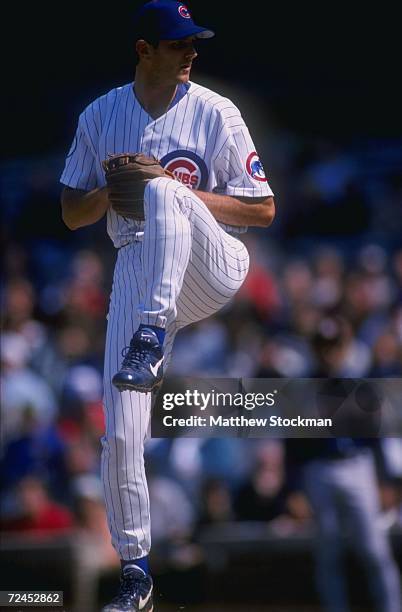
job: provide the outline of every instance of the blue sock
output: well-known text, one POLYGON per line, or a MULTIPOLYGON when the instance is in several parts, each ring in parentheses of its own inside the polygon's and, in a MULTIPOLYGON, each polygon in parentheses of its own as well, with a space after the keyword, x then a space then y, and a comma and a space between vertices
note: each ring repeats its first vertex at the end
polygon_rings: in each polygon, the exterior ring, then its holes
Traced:
POLYGON ((138 567, 143 570, 146 574, 149 574, 149 571, 148 556, 147 556, 137 559, 129 560, 125 560, 121 559, 121 568, 123 571, 125 567, 129 565, 131 566, 134 565, 138 567))
POLYGON ((142 324, 139 326, 139 330, 145 329, 149 329, 151 330, 157 335, 159 342, 160 345, 164 345, 163 344, 165 336, 165 329, 160 327, 151 325, 142 324))

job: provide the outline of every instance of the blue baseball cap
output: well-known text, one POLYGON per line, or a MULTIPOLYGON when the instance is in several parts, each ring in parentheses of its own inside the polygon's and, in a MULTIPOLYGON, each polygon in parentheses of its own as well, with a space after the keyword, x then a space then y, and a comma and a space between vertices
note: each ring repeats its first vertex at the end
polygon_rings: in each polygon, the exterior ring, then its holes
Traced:
POLYGON ((214 36, 214 32, 208 28, 196 25, 193 20, 187 6, 181 2, 174 0, 153 0, 143 5, 137 12, 135 16, 135 30, 137 39, 141 38, 153 40, 176 40, 193 36, 200 38, 210 38, 214 36))

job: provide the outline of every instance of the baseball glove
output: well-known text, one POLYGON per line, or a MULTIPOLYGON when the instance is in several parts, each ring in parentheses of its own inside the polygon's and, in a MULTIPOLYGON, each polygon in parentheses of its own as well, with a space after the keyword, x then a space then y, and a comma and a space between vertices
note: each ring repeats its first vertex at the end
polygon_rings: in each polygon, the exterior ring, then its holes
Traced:
POLYGON ((106 182, 109 189, 109 200, 114 211, 118 214, 124 217, 137 220, 144 220, 144 191, 149 181, 158 177, 166 177, 175 178, 172 173, 164 169, 156 158, 147 156, 141 153, 123 153, 109 156, 102 164, 105 174, 106 182))

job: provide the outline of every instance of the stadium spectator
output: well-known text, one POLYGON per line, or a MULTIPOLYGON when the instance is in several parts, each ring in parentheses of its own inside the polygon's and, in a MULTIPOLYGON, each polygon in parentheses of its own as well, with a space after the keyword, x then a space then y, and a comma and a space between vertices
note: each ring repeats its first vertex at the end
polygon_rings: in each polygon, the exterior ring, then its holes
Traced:
POLYGON ((236 517, 240 520, 253 521, 263 521, 268 522, 286 513, 286 499, 287 495, 285 478, 283 446, 280 441, 270 440, 258 446, 256 457, 256 464, 249 478, 239 487, 234 500, 234 509, 236 517))
POLYGON ((17 483, 15 493, 16 497, 17 507, 16 515, 4 520, 1 527, 2 531, 22 533, 27 534, 27 533, 39 536, 70 532, 73 528, 74 523, 73 516, 70 510, 60 504, 53 501, 49 495, 45 485, 39 477, 31 475, 23 478, 17 483))

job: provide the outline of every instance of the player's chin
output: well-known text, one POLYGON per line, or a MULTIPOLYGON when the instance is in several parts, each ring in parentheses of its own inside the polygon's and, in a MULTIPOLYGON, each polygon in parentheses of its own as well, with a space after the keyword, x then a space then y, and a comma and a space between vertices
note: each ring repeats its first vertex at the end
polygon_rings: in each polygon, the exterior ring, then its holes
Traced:
POLYGON ((177 75, 177 79, 179 83, 185 83, 189 81, 190 75, 191 70, 187 68, 180 70, 177 75))

